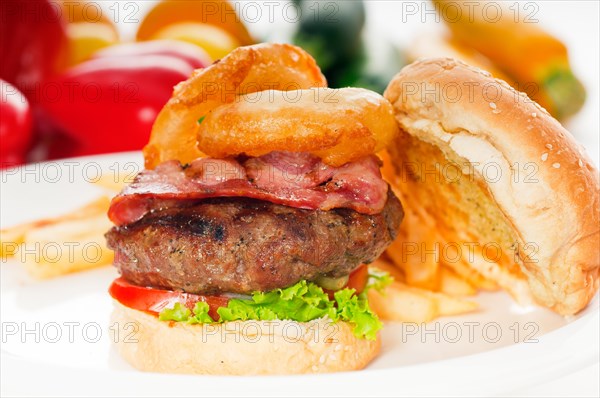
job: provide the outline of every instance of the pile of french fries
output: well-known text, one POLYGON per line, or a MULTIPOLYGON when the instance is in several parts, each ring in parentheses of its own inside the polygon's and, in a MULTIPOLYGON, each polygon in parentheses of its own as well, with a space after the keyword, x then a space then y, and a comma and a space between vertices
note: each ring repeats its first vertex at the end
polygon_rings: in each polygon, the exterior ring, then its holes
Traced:
MULTIPOLYGON (((499 289, 497 284, 476 271, 475 264, 469 263, 470 257, 448 252, 454 247, 446 242, 434 219, 429 214, 421 214, 419 206, 411 205, 413 198, 404 196, 400 190, 395 189, 393 182, 397 180, 392 164, 392 160, 387 150, 378 154, 383 160, 382 174, 401 201, 405 210, 404 220, 399 235, 378 260, 370 264, 371 268, 387 272, 395 279, 382 293, 373 289, 369 290, 369 301, 372 308, 382 319, 405 322, 425 323, 439 317, 466 313, 478 310, 478 305, 472 298, 479 290, 492 291, 499 289), (439 251, 442 247, 447 251, 443 256, 439 251)), ((478 251, 474 250, 473 261, 478 260, 478 251)))
POLYGON ((13 257, 23 263, 29 274, 38 279, 44 279, 95 267, 111 264, 113 259, 113 253, 106 246, 104 234, 110 227, 110 222, 106 216, 110 200, 107 196, 103 196, 80 208, 66 214, 53 218, 39 220, 0 231, 0 254, 3 259, 13 257))
POLYGON ((111 196, 117 193, 126 183, 127 176, 123 175, 116 179, 111 174, 105 177, 94 183, 104 189, 107 193, 77 209, 57 217, 42 219, 0 230, 0 257, 4 262, 7 258, 12 258, 22 263, 29 274, 36 279, 46 279, 70 273, 113 264, 114 253, 107 248, 104 234, 113 226, 107 216, 111 196))
POLYGON ((381 319, 404 322, 425 323, 433 320, 441 316, 457 315, 474 311, 478 309, 478 303, 466 298, 476 294, 477 289, 446 267, 440 267, 438 274, 439 286, 435 289, 419 287, 409 282, 402 267, 395 265, 385 254, 370 265, 371 268, 389 273, 395 280, 381 292, 374 289, 368 291, 369 304, 381 319))

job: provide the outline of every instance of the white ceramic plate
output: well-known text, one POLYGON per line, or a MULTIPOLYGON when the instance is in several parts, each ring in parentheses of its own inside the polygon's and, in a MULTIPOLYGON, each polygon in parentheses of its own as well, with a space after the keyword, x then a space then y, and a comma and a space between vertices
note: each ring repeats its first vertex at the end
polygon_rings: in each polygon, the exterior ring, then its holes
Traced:
MULTIPOLYGON (((582 314, 568 320, 543 309, 518 307, 505 293, 480 294, 481 311, 470 315, 442 319, 426 325, 406 324, 387 324, 383 332, 382 354, 365 371, 315 376, 274 377, 218 377, 145 374, 134 370, 118 356, 112 346, 115 335, 109 321, 112 303, 106 289, 117 274, 115 269, 108 267, 39 282, 29 278, 18 262, 11 260, 1 265, 2 394, 28 395, 183 395, 364 395, 501 394, 548 381, 576 371, 597 362, 599 353, 598 296, 582 314)), ((4 227, 25 221, 60 214, 84 203, 102 192, 93 182, 101 174, 113 175, 118 169, 136 173, 141 167, 141 157, 137 152, 75 159, 27 166, 1 173, 0 225, 4 227)))

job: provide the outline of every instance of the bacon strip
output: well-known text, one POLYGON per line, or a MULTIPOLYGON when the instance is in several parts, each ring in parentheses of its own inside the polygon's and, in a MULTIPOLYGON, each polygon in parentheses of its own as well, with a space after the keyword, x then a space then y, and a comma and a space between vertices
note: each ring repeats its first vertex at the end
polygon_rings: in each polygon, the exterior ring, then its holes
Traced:
POLYGON ((145 170, 138 174, 134 181, 112 200, 108 216, 118 226, 130 224, 140 219, 152 209, 180 205, 182 200, 193 203, 206 198, 227 197, 245 197, 263 200, 292 207, 314 210, 328 210, 336 208, 348 208, 364 214, 376 214, 382 211, 386 201, 388 185, 382 178, 379 170, 380 162, 376 156, 370 156, 337 168, 325 165, 318 158, 306 153, 274 152, 263 156, 244 160, 203 158, 195 160, 188 167, 183 167, 176 161, 166 161, 152 170, 145 170))

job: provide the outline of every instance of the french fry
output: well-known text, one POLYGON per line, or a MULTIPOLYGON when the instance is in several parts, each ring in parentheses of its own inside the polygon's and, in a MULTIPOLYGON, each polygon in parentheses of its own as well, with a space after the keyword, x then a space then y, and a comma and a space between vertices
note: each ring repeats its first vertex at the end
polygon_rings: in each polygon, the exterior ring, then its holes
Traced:
POLYGON ((369 268, 373 268, 382 271, 386 272, 396 280, 394 281, 405 282, 405 276, 402 270, 394 265, 390 260, 386 258, 385 254, 384 254, 369 265, 369 268))
POLYGON ((408 286, 399 282, 393 282, 382 293, 372 289, 367 292, 370 307, 381 319, 405 322, 428 322, 439 316, 436 300, 422 292, 426 291, 408 286))
POLYGON ((494 282, 488 279, 487 279, 472 268, 470 266, 464 259, 459 259, 458 261, 442 262, 443 266, 446 266, 460 277, 477 289, 480 289, 488 291, 494 291, 498 290, 498 285, 494 282))
POLYGON ((23 224, 16 227, 9 229, 4 230, 0 230, 0 258, 3 259, 14 256, 18 250, 19 246, 24 242, 25 236, 28 230, 31 229, 30 224, 23 224))
MULTIPOLYGON (((406 232, 400 236, 387 248, 386 253, 395 264, 402 269, 406 277, 406 282, 410 285, 432 290, 436 290, 439 285, 439 255, 434 252, 438 249, 433 245, 436 240, 427 235, 431 234, 424 229, 411 228, 411 230, 406 232)), ((412 222, 406 220, 407 218, 416 217, 411 211, 407 211, 405 217, 405 223, 412 226, 420 224, 416 221, 412 222)))
POLYGON ((84 219, 107 211, 110 201, 107 197, 102 197, 71 212, 58 217, 39 220, 22 224, 5 229, 0 230, 0 258, 4 259, 15 255, 18 250, 19 246, 25 242, 26 235, 37 229, 48 225, 57 224, 68 220, 79 219, 84 219))
POLYGON ((477 310, 479 306, 476 302, 459 298, 454 297, 441 293, 431 293, 436 299, 438 305, 438 309, 440 316, 445 316, 458 315, 470 312, 477 310))
POLYGON ((440 268, 440 279, 439 292, 447 294, 451 296, 456 296, 460 297, 465 296, 471 296, 476 294, 477 290, 467 281, 461 278, 447 267, 444 266, 440 268))
POLYGON ((405 272, 407 284, 435 291, 439 285, 439 244, 441 237, 437 231, 435 221, 425 210, 413 203, 415 198, 410 195, 405 195, 403 189, 398 188, 405 185, 399 176, 390 176, 394 191, 405 207, 405 214, 398 238, 388 248, 387 253, 394 263, 405 272))
POLYGON ((115 175, 110 173, 104 174, 97 180, 92 183, 107 190, 115 192, 119 192, 123 189, 125 185, 131 183, 135 175, 129 172, 130 173, 121 173, 115 176, 115 175))
POLYGON ((105 265, 112 263, 113 253, 105 246, 104 233, 112 226, 106 215, 110 201, 106 196, 97 199, 78 209, 55 218, 45 219, 23 224, 0 231, 0 238, 3 256, 17 256, 31 275, 39 279, 44 279, 68 273, 105 265))
POLYGON ((383 293, 371 289, 368 293, 369 302, 371 307, 382 319, 405 322, 415 322, 417 323, 428 322, 440 316, 461 314, 474 311, 479 307, 476 302, 453 297, 443 293, 439 293, 410 286, 400 282, 394 282, 387 287, 383 293))
POLYGON ((31 236, 27 236, 22 253, 29 254, 20 256, 27 271, 33 276, 39 279, 45 279, 69 273, 111 264, 113 260, 113 252, 107 249, 103 235, 110 227, 110 222, 104 217, 97 217, 93 219, 71 221, 38 229, 31 236))

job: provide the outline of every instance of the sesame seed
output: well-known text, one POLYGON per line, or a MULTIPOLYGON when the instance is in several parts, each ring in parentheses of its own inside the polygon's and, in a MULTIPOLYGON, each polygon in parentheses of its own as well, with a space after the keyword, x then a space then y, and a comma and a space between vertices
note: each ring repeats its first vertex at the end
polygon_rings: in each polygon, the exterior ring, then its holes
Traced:
POLYGON ((495 109, 491 112, 494 114, 498 114, 502 112, 498 109, 495 109))
POLYGON ((557 169, 560 168, 561 164, 560 166, 560 163, 553 163, 552 166, 553 167, 557 169))
POLYGON ((342 345, 340 344, 339 344, 335 347, 334 351, 340 351, 342 349, 342 345))
POLYGON ((583 167, 583 163, 581 159, 579 159, 578 162, 579 167, 583 167))
POLYGON ((318 367, 315 365, 312 366, 312 371, 315 372, 317 372, 318 371, 318 367))
POLYGON ((552 148, 553 150, 553 145, 551 144, 546 144, 545 146, 546 148, 551 150, 552 148))
POLYGON ((319 359, 319 363, 324 364, 325 362, 325 356, 323 355, 321 355, 319 359))
POLYGON ((490 108, 495 109, 497 108, 496 104, 494 102, 490 102, 489 104, 490 108))
POLYGON ((536 118, 537 117, 537 113, 535 112, 534 112, 530 115, 534 118, 536 118))
POLYGON ((548 153, 543 153, 541 156, 541 160, 545 162, 548 158, 548 153))
POLYGON ((335 361, 337 359, 335 355, 334 354, 330 354, 329 358, 330 360, 335 361))
POLYGON ((350 346, 345 346, 344 349, 344 351, 350 351, 350 346))

